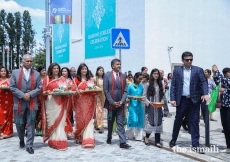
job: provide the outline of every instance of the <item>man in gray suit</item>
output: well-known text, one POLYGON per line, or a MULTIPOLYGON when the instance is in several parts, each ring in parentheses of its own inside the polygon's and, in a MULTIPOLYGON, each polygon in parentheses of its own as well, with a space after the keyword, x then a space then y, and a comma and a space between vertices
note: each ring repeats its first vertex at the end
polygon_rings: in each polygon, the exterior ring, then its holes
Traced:
POLYGON ((113 59, 111 62, 112 72, 108 72, 104 75, 103 82, 103 86, 105 97, 106 97, 105 106, 108 110, 108 129, 107 144, 111 144, 112 134, 113 124, 116 116, 116 118, 117 128, 120 141, 120 148, 124 148, 127 149, 131 147, 130 145, 126 144, 126 138, 124 126, 123 121, 124 123, 124 108, 126 101, 127 94, 126 91, 126 79, 125 75, 120 72, 119 72, 121 68, 121 63, 119 59, 113 59))
POLYGON ((10 81, 10 89, 11 91, 14 95, 14 119, 20 141, 20 147, 23 148, 25 147, 24 139, 25 133, 25 127, 27 123, 27 133, 26 150, 31 154, 35 153, 34 152, 33 148, 33 144, 35 132, 36 112, 38 108, 37 97, 39 93, 41 90, 42 85, 40 75, 39 73, 31 68, 32 66, 32 56, 28 54, 27 54, 23 56, 23 61, 22 59, 23 66, 21 69, 17 69, 12 71, 12 75, 10 81))

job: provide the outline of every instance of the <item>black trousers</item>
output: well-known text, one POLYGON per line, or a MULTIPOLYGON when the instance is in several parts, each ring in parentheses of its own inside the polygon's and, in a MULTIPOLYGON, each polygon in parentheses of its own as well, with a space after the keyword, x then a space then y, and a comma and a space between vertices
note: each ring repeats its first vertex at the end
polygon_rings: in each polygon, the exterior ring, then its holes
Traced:
POLYGON ((186 111, 189 110, 189 122, 191 134, 192 142, 192 146, 195 147, 199 147, 199 140, 200 136, 199 131, 199 118, 200 106, 199 104, 195 105, 190 98, 182 97, 181 96, 181 100, 180 104, 176 107, 176 114, 173 129, 172 139, 175 141, 176 141, 179 133, 182 122, 183 119, 186 114, 186 111))
POLYGON ((230 107, 222 107, 220 110, 221 121, 224 131, 224 133, 226 141, 227 148, 229 148, 230 150, 230 107))
MULTIPOLYGON (((160 143, 160 133, 155 133, 155 141, 156 145, 158 143, 160 143)), ((146 132, 146 137, 149 138, 151 134, 147 134, 146 132)))

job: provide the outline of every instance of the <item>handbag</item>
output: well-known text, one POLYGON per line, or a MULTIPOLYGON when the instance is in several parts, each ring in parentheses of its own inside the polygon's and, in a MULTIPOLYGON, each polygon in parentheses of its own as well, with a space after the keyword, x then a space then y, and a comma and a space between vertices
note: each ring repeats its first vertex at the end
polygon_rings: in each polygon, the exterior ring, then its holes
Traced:
MULTIPOLYGON (((221 108, 222 106, 222 102, 223 92, 220 92, 218 89, 218 96, 217 100, 216 105, 217 108, 221 108)), ((220 81, 219 88, 223 87, 221 85, 221 83, 220 81)))
POLYGON ((208 105, 208 109, 210 113, 213 113, 216 109, 216 105, 218 97, 219 89, 220 86, 219 85, 217 86, 212 90, 210 98, 211 98, 211 100, 209 104, 208 105))

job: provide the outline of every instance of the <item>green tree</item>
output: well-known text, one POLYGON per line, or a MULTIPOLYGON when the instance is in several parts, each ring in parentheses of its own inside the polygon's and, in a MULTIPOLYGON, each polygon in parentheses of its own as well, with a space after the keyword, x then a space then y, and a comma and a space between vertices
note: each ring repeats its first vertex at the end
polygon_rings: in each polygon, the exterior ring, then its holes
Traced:
POLYGON ((15 60, 16 62, 16 68, 19 68, 20 65, 19 64, 20 51, 21 45, 22 41, 21 43, 22 31, 22 26, 21 17, 21 13, 19 12, 17 12, 14 14, 15 18, 15 25, 16 31, 15 29, 16 35, 15 41, 16 43, 16 56, 17 56, 15 60))
POLYGON ((38 52, 35 56, 33 60, 33 67, 36 69, 38 69, 38 67, 43 66, 45 67, 46 65, 46 50, 44 46, 44 45, 39 44, 42 46, 38 49, 38 52))
POLYGON ((23 41, 24 53, 26 53, 32 49, 33 49, 35 45, 36 47, 36 40, 35 42, 34 37, 36 33, 34 29, 31 27, 33 26, 31 22, 31 17, 29 11, 25 10, 23 13, 23 18, 22 16, 23 22, 22 20, 23 26, 23 35, 22 39, 23 41))
MULTIPOLYGON (((16 34, 15 29, 15 19, 12 13, 8 13, 6 20, 7 20, 6 29, 8 34, 9 46, 9 52, 10 60, 12 56, 12 60, 13 62, 12 64, 14 67, 14 58, 15 58, 13 50, 15 45, 15 37, 16 39, 15 34, 16 34)), ((12 67, 9 68, 12 69, 12 67)))
MULTIPOLYGON (((7 15, 4 9, 3 8, 0 12, 0 49, 2 50, 3 45, 5 45, 6 35, 5 31, 3 30, 5 29, 6 15, 7 15)), ((4 49, 1 53, 0 64, 3 65, 2 58, 2 54, 4 51, 4 49)))

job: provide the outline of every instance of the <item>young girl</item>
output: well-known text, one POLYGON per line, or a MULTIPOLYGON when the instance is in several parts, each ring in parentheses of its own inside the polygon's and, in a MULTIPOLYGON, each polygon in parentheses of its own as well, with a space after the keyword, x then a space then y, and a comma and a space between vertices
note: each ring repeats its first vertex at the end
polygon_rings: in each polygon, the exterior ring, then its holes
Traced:
POLYGON ((153 69, 151 72, 150 77, 149 84, 145 84, 144 91, 143 95, 146 97, 144 102, 146 106, 146 117, 145 128, 146 136, 144 140, 144 141, 146 145, 150 145, 149 142, 149 138, 152 132, 156 133, 155 134, 155 146, 159 147, 160 148, 162 147, 160 143, 160 134, 162 131, 162 116, 163 118, 162 108, 157 108, 154 106, 154 102, 163 102, 163 97, 164 95, 162 81, 160 75, 160 73, 158 69, 153 69))
POLYGON ((135 139, 138 140, 142 140, 143 138, 144 117, 144 108, 142 102, 143 86, 144 85, 140 84, 143 78, 142 74, 139 72, 137 72, 134 77, 134 82, 129 84, 127 91, 128 98, 130 99, 129 111, 128 122, 128 127, 131 128, 134 134, 135 139))

